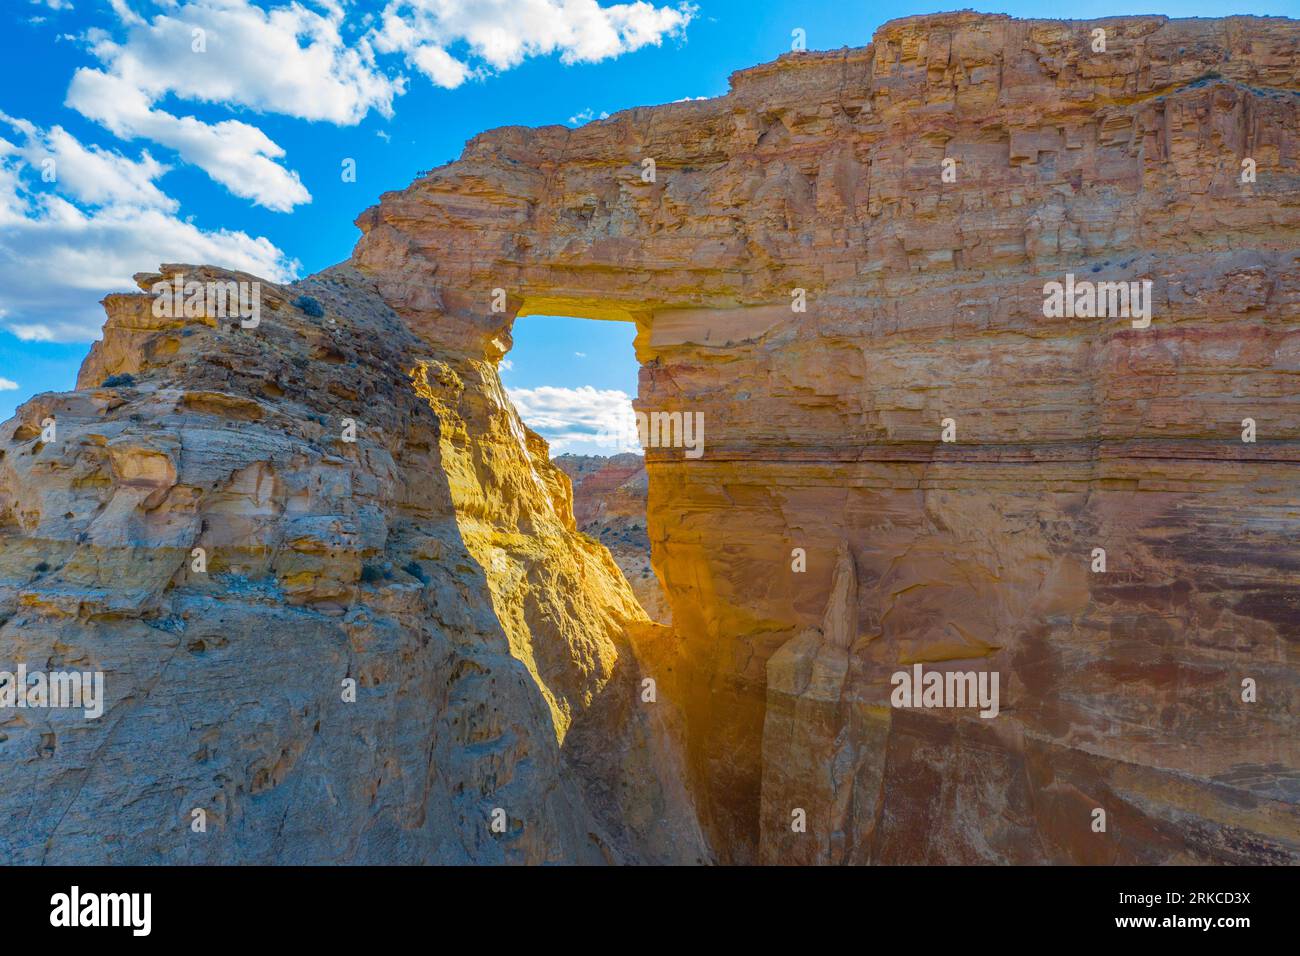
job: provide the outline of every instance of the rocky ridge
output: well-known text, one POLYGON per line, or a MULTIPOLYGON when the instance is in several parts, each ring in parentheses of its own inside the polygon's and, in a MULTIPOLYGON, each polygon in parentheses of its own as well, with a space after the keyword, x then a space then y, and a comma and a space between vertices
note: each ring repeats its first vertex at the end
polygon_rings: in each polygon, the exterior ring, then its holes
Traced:
POLYGON ((734 75, 727 97, 626 111, 580 128, 498 129, 475 137, 460 158, 365 212, 353 259, 422 338, 492 360, 507 349, 512 317, 538 312, 636 321, 640 409, 703 414, 707 451, 695 461, 676 448, 648 448, 649 535, 679 649, 670 695, 684 707, 688 762, 705 827, 723 859, 735 862, 1277 862, 1297 859, 1295 526, 1297 517, 1300 168, 1300 29, 1283 18, 1036 20, 958 12, 889 22, 866 48, 795 54, 734 75), (891 676, 915 665, 1002 675, 1001 716, 890 707, 891 676), (1090 281, 1151 283, 1154 320, 1142 329, 1124 317, 1044 316, 1044 285, 1073 276, 1090 281), (805 684, 832 651, 803 634, 830 626, 849 643, 834 681, 805 684), (787 766, 766 761, 784 739, 826 758, 787 766), (512 296, 503 315, 484 306, 493 287, 512 296), (856 597, 832 599, 838 566, 856 597), (1094 809, 1108 812, 1107 836, 1090 829, 1094 809), (1096 547, 1109 553, 1106 573, 1090 571, 1096 547), (789 820, 801 808, 809 829, 795 838, 789 820), (1241 442, 1245 418, 1258 424, 1258 441, 1241 442), (1269 691, 1243 702, 1244 680, 1269 691))

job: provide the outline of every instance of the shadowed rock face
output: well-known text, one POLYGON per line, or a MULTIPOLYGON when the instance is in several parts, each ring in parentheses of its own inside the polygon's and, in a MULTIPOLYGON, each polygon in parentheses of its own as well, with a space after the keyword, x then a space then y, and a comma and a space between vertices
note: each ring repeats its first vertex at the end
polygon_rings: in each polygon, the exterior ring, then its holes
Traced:
POLYGON ((952 13, 888 23, 867 48, 791 56, 735 75, 726 98, 628 111, 582 128, 502 129, 476 137, 462 156, 364 213, 353 259, 291 289, 265 286, 262 326, 219 332, 215 319, 156 320, 147 296, 109 296, 109 321, 72 394, 36 396, 0 432, 0 662, 105 671, 109 707, 98 721, 67 711, 0 711, 0 850, 19 861, 706 861, 695 810, 719 859, 736 862, 1296 862, 1300 857, 1297 697, 1300 303, 1300 32, 1293 20, 1129 18, 1076 24, 952 13), (574 529, 570 486, 511 408, 495 371, 515 316, 531 312, 635 320, 642 409, 703 414, 704 456, 647 448, 649 540, 672 611, 672 631, 649 623, 606 550, 574 529), (914 666, 1000 674, 1000 713, 890 707, 891 675, 914 666), (1091 281, 1152 281, 1155 318, 1144 330, 1121 318, 1043 317, 1043 286, 1068 274, 1091 281), (320 318, 290 304, 303 291, 321 300, 320 318), (190 833, 192 809, 208 810, 208 833, 190 833), (355 445, 338 440, 344 417, 359 423, 355 445), (193 547, 209 554, 207 573, 189 570, 193 547), (1242 158, 1256 160, 1257 181, 1241 183, 1242 158), (345 678, 357 680, 357 703, 340 700, 345 678), (507 832, 487 827, 501 806, 507 832))
POLYGON ((581 128, 499 129, 473 139, 461 157, 365 212, 353 260, 416 334, 439 347, 493 360, 508 347, 512 316, 537 312, 636 320, 641 409, 703 413, 705 455, 649 448, 649 536, 676 630, 670 695, 683 705, 691 776, 707 829, 724 860, 827 862, 1278 862, 1300 855, 1296 648, 1300 313, 1300 33, 1294 20, 1129 18, 1070 23, 956 13, 888 23, 867 48, 794 55, 735 75, 726 98, 628 111, 581 128), (967 710, 890 708, 891 675, 920 661, 928 668, 1000 673, 1001 713, 989 721, 967 710), (1070 275, 1085 281, 1151 281, 1155 318, 1142 330, 1126 318, 1044 317, 1044 285, 1070 275), (488 310, 492 288, 510 294, 506 314, 488 310), (791 811, 802 808, 808 833, 791 834, 791 811), (807 572, 792 572, 792 548, 806 549, 807 572), (1107 571, 1091 572, 1093 548, 1107 550, 1107 571), (1093 809, 1107 810, 1107 833, 1092 832, 1093 809), (1258 442, 1240 441, 1246 417, 1258 423, 1258 442), (1241 701, 1244 678, 1261 688, 1255 704, 1241 701), (1241 182, 1243 158, 1256 161, 1256 182, 1241 182), (951 418, 957 441, 940 443, 941 420, 951 418), (793 289, 805 289, 807 311, 792 312, 793 289), (1106 30, 1106 52, 1092 51, 1093 29, 1106 30))

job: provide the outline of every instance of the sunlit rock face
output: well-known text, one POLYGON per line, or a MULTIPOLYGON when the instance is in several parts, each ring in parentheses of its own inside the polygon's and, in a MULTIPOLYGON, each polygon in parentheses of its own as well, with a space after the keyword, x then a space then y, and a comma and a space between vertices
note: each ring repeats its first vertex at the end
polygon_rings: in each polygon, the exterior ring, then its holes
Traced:
MULTIPOLYGON (((567 479, 550 464, 544 443, 520 424, 490 363, 440 355, 414 336, 357 270, 341 265, 291 289, 260 283, 261 316, 255 329, 216 319, 158 317, 149 294, 109 296, 104 335, 82 367, 77 392, 36 396, 0 428, 0 666, 104 674, 103 715, 70 709, 0 709, 0 859, 20 863, 692 863, 709 860, 683 780, 668 712, 643 703, 642 679, 629 635, 654 631, 606 550, 574 531, 567 479)), ((179 274, 193 282, 257 281, 204 267, 164 266, 161 274, 138 276, 142 289, 179 274)))
MULTIPOLYGON (((865 48, 797 54, 734 75, 727 97, 631 110, 581 128, 499 129, 474 138, 462 156, 364 213, 353 265, 428 349, 486 368, 507 350, 513 317, 538 312, 636 321, 641 410, 703 414, 704 452, 648 447, 649 536, 675 629, 653 646, 661 694, 682 708, 690 777, 705 828, 722 860, 737 862, 1295 862, 1300 856, 1297 635, 1300 372, 1300 29, 1285 19, 1029 21, 962 13, 893 21, 865 48), (1000 675, 1000 712, 891 707, 892 675, 915 666, 1000 675), (1044 313, 1045 285, 1075 281, 1150 283, 1151 318, 1044 313), (1245 418, 1256 423, 1257 441, 1242 441, 1245 418)), ((492 448, 490 436, 468 431, 465 447, 492 448)))

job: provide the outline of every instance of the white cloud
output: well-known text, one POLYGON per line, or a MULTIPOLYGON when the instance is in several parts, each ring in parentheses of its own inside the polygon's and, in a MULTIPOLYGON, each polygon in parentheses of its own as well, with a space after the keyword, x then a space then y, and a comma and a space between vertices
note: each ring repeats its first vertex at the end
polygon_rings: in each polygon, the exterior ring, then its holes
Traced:
POLYGON ((25 141, 20 147, 8 144, 13 153, 38 169, 50 169, 60 187, 79 202, 94 205, 122 202, 175 211, 177 203, 162 193, 153 181, 168 171, 167 167, 155 161, 146 150, 138 162, 96 146, 85 146, 58 125, 44 134, 28 121, 11 117, 0 110, 0 120, 21 133, 25 141))
POLYGON ((299 267, 267 239, 229 230, 206 231, 176 216, 177 203, 157 189, 153 181, 166 170, 145 153, 137 160, 81 143, 60 128, 45 133, 26 121, 5 117, 5 121, 24 135, 21 146, 0 137, 0 325, 24 340, 85 341, 96 338, 104 318, 97 301, 109 290, 135 291, 132 274, 156 268, 161 262, 201 262, 243 270, 277 282, 292 279, 299 267), (45 183, 31 161, 50 150, 56 160, 57 182, 45 183), (67 195, 89 208, 72 203, 67 195))
POLYGON ((113 76, 126 80, 154 102, 169 94, 183 100, 244 106, 254 110, 343 125, 355 125, 373 109, 391 117, 393 99, 404 91, 404 80, 387 76, 377 67, 369 41, 363 38, 350 47, 342 37, 343 9, 331 3, 322 14, 295 3, 265 10, 244 0, 194 0, 131 27, 123 44, 104 40, 94 46, 94 52, 113 76), (205 52, 194 52, 194 30, 202 30, 205 52))
POLYGON ((587 123, 595 119, 604 119, 608 118, 608 113, 603 111, 597 115, 591 108, 587 108, 574 115, 569 117, 567 122, 571 125, 579 125, 587 123))
POLYGON ((440 47, 427 45, 418 45, 406 52, 410 63, 438 86, 454 90, 475 75, 467 65, 453 57, 440 47))
POLYGON ((579 351, 575 351, 574 356, 578 358, 585 358, 587 357, 586 353, 579 351))
POLYGON ((524 423, 549 441, 552 453, 560 453, 576 445, 597 445, 609 449, 609 453, 640 450, 631 398, 624 391, 612 389, 602 390, 589 386, 574 388, 543 386, 536 388, 506 389, 524 423))
POLYGON ((681 35, 697 10, 687 2, 675 7, 657 6, 644 0, 602 6, 595 0, 389 0, 378 28, 370 34, 376 51, 399 52, 437 85, 453 88, 472 75, 512 68, 528 57, 559 53, 563 63, 596 62, 662 42, 663 38, 681 35), (462 60, 451 55, 447 49, 461 44, 467 49, 462 60))
POLYGON ((344 125, 355 125, 373 109, 391 117, 393 99, 404 90, 404 79, 388 77, 377 68, 370 43, 364 38, 351 47, 342 38, 343 8, 326 2, 322 14, 296 3, 264 10, 243 0, 196 0, 145 21, 117 0, 113 7, 128 33, 121 43, 101 34, 91 37, 91 48, 103 67, 78 69, 69 88, 66 104, 123 138, 145 138, 169 147, 237 195, 274 210, 287 211, 312 198, 296 174, 279 163, 286 152, 254 125, 232 119, 209 124, 195 117, 175 115, 156 106, 164 98, 219 104, 344 125))
POLYGON ((96 120, 122 139, 142 137, 174 149, 186 161, 198 166, 236 195, 276 211, 287 211, 312 199, 296 174, 276 162, 285 152, 257 127, 232 119, 209 125, 193 117, 179 117, 150 107, 148 97, 126 80, 94 69, 82 68, 75 73, 66 103, 90 119, 96 120))
POLYGON ((16 390, 20 388, 19 384, 7 378, 0 377, 0 391, 7 391, 16 390))
POLYGON ((125 0, 108 0, 110 6, 119 19, 128 24, 139 24, 144 22, 143 18, 130 9, 125 0))
MULTIPOLYGON (((109 0, 122 37, 92 27, 84 37, 99 64, 75 72, 65 103, 124 139, 148 139, 175 151, 238 196, 280 212, 312 200, 297 173, 287 166, 285 150, 254 125, 241 119, 207 120, 160 105, 170 100, 218 105, 352 126, 374 111, 392 117, 394 99, 405 91, 406 77, 385 73, 376 54, 400 55, 407 65, 446 89, 517 65, 530 56, 558 54, 564 63, 597 62, 681 35, 697 11, 688 3, 665 7, 643 0, 601 6, 598 0, 389 0, 380 18, 365 13, 356 18, 366 32, 343 37, 349 8, 339 0, 314 0, 315 8, 297 1, 264 8, 247 0, 167 0, 150 20, 133 11, 130 0, 109 0)), ((66 0, 43 0, 55 9, 66 0)))

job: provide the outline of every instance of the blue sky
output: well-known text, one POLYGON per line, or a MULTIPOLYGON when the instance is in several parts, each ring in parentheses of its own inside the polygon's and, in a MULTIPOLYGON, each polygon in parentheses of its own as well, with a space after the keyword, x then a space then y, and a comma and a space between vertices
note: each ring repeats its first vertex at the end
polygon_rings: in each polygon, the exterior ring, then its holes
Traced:
MULTIPOLYGON (((286 280, 346 259, 359 234, 351 220, 385 191, 406 186, 417 172, 451 161, 475 133, 500 125, 575 124, 629 107, 725 93, 729 72, 772 59, 788 49, 793 29, 804 29, 810 50, 865 45, 878 25, 900 16, 960 8, 958 4, 827 0, 719 0, 615 2, 606 0, 41 0, 5 0, 0 20, 0 420, 39 391, 68 389, 102 319, 97 300, 162 261, 207 261, 286 280), (339 175, 344 159, 355 160, 355 183, 339 175), (53 158, 56 177, 46 182, 43 162, 53 158)), ((526 419, 553 441, 553 450, 602 451, 580 436, 627 412, 609 409, 637 388, 630 325, 532 317, 516 325, 516 346, 502 375, 526 419)), ((1300 0, 1185 0, 1179 2, 1079 0, 1066 6, 1041 2, 996 3, 978 9, 1026 17, 1065 16, 1076 19, 1138 13, 1221 17, 1236 13, 1300 16, 1300 0)))

